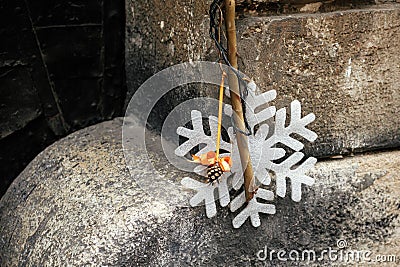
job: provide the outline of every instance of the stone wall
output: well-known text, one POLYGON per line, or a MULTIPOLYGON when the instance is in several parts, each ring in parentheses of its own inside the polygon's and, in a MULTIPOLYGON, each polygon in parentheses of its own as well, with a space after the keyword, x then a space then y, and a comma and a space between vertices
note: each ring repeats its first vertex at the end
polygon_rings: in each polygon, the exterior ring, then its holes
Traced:
POLYGON ((400 146, 400 121, 394 114, 400 114, 400 58, 394 55, 399 54, 400 30, 400 7, 380 8, 370 8, 361 10, 309 15, 294 15, 290 17, 247 18, 242 20, 239 29, 239 52, 246 64, 243 69, 246 74, 251 75, 262 90, 273 89, 278 90, 277 106, 287 106, 293 99, 298 99, 302 102, 305 112, 314 112, 317 118, 312 127, 320 136, 308 151, 312 154, 321 157, 339 154, 344 154, 384 148, 396 147, 400 146))
MULTIPOLYGON (((314 1, 241 1, 239 7, 239 13, 237 21, 238 50, 241 57, 241 71, 253 78, 262 90, 276 89, 278 93, 277 107, 285 106, 293 100, 298 99, 303 103, 305 112, 314 112, 318 118, 312 127, 320 136, 315 144, 306 148, 306 153, 322 158, 400 146, 400 122, 395 114, 399 114, 400 98, 400 63, 398 43, 400 42, 400 3, 378 4, 373 1, 321 1, 321 10, 304 10, 298 14, 291 6, 297 6, 299 10, 314 1), (286 11, 272 6, 262 6, 264 11, 254 6, 264 4, 286 4, 286 11), (242 7, 245 3, 249 4, 248 9, 242 7)), ((136 1, 127 1, 127 23, 126 54, 128 94, 127 101, 138 86, 150 76, 160 70, 171 65, 186 61, 218 59, 215 48, 208 36, 208 1, 181 1, 178 6, 174 1, 166 1, 160 6, 157 1, 140 2, 136 1)), ((198 89, 187 87, 175 91, 159 105, 157 114, 166 114, 177 104, 193 96, 204 95, 216 97, 216 90, 198 89)), ((153 125, 161 125, 163 116, 154 118, 153 125)))

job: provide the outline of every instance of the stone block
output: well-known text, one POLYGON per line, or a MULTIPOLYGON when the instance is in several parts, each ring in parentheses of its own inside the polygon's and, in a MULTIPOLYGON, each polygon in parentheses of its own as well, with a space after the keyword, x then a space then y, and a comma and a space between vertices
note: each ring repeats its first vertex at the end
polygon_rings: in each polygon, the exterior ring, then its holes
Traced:
MULTIPOLYGON (((248 221, 239 230, 232 227, 233 214, 226 208, 218 208, 218 215, 211 220, 205 217, 204 207, 191 208, 171 206, 162 199, 152 197, 135 182, 135 177, 146 175, 149 171, 149 164, 140 154, 135 158, 131 176, 126 166, 121 143, 121 119, 114 119, 76 132, 50 146, 35 159, 14 182, 0 202, 0 257, 2 266, 58 266, 62 265, 81 266, 89 265, 128 266, 163 266, 167 265, 194 266, 287 266, 288 262, 282 262, 277 259, 260 261, 256 254, 267 246, 269 250, 314 250, 318 253, 330 247, 336 250, 337 240, 346 240, 348 249, 372 251, 371 258, 377 255, 399 255, 399 222, 400 190, 399 181, 400 151, 395 151, 359 156, 318 163, 311 174, 316 180, 315 186, 304 189, 303 201, 296 203, 287 198, 276 200, 277 214, 261 216, 261 227, 253 228, 248 221)), ((188 175, 161 161, 167 178, 178 178, 188 175)), ((312 262, 301 262, 309 266, 332 266, 333 262, 325 259, 312 262)), ((150 139, 158 137, 154 134, 147 133, 150 139)))

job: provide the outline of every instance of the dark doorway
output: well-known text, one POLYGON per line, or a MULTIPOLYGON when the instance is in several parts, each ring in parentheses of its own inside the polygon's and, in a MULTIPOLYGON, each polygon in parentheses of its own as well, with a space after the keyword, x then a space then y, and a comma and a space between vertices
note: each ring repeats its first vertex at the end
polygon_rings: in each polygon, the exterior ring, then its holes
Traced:
POLYGON ((0 176, 0 196, 4 193, 12 181, 37 154, 53 142, 71 132, 89 125, 121 115, 126 92, 124 66, 125 0, 111 0, 67 1, 55 0, 49 1, 15 0, 0 2, 0 176))

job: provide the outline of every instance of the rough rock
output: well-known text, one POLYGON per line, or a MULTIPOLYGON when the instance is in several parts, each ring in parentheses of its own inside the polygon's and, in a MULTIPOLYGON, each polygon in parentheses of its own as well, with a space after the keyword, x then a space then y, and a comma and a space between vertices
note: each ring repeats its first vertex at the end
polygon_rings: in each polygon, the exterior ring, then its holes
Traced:
MULTIPOLYGON (((320 251, 329 247, 335 248, 338 239, 347 240, 348 248, 370 250, 374 255, 389 254, 400 256, 399 185, 400 151, 395 151, 358 156, 318 163, 312 174, 316 179, 316 185, 304 189, 303 201, 294 204, 289 198, 276 200, 277 211, 275 215, 262 216, 260 228, 253 228, 248 221, 239 229, 233 229, 231 222, 234 216, 225 208, 219 208, 217 216, 212 219, 205 218, 203 207, 191 208, 169 206, 163 199, 155 199, 136 185, 134 177, 148 173, 149 165, 138 153, 132 178, 126 166, 121 143, 121 119, 115 119, 76 132, 50 146, 31 162, 11 186, 0 202, 0 266, 156 266, 172 265, 183 266, 288 266, 288 262, 282 262, 277 259, 262 261, 257 259, 256 253, 267 245, 269 249, 302 250, 306 249, 320 251)), ((180 178, 187 174, 169 168, 170 177, 180 178)), ((314 266, 331 266, 332 262, 325 261, 314 262, 314 266)), ((311 266, 308 262, 290 262, 294 265, 311 266)), ((157 136, 149 132, 147 137, 156 140, 157 136)))
POLYGON ((299 99, 302 103, 305 112, 315 112, 317 121, 311 126, 319 135, 318 142, 310 147, 311 154, 321 156, 351 153, 355 151, 371 150, 387 147, 395 147, 400 145, 400 121, 394 114, 400 113, 400 75, 400 57, 392 56, 398 54, 398 44, 400 40, 400 5, 392 8, 337 12, 318 15, 299 15, 268 18, 249 18, 241 22, 239 30, 239 52, 247 64, 242 70, 253 77, 262 90, 273 88, 278 91, 277 106, 285 106, 294 99, 299 99))
MULTIPOLYGON (((365 8, 314 14, 300 14, 276 16, 246 16, 237 19, 239 53, 241 57, 241 70, 256 81, 261 90, 276 89, 278 93, 277 107, 289 106, 290 101, 297 99, 301 101, 305 112, 314 112, 318 118, 312 127, 321 136, 315 145, 307 147, 307 154, 322 157, 396 147, 400 146, 400 121, 397 115, 400 110, 400 61, 398 44, 400 40, 400 4, 388 4, 384 5, 372 5, 365 8)), ((144 4, 139 1, 127 1, 127 25, 126 54, 128 90, 131 96, 143 81, 158 71, 171 65, 187 61, 217 59, 215 48, 208 36, 208 4, 203 1, 196 1, 190 4, 184 1, 176 6, 175 1, 168 0, 159 5, 154 0, 144 4)), ((160 116, 153 118, 152 125, 162 125, 161 121, 172 108, 190 98, 203 95, 216 97, 217 90, 204 87, 188 86, 175 90, 161 101, 157 111, 160 116)))

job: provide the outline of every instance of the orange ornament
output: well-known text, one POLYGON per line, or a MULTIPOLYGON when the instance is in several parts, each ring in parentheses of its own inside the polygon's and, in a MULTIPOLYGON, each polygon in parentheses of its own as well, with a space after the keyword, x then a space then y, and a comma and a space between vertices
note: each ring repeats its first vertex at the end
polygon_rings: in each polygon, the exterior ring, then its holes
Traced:
POLYGON ((228 172, 231 170, 232 162, 231 157, 228 156, 220 158, 217 159, 216 154, 214 151, 210 151, 207 153, 199 155, 201 156, 192 155, 193 161, 193 162, 208 166, 207 171, 207 176, 210 183, 215 182, 213 181, 218 181, 218 179, 222 174, 224 172, 228 172))

